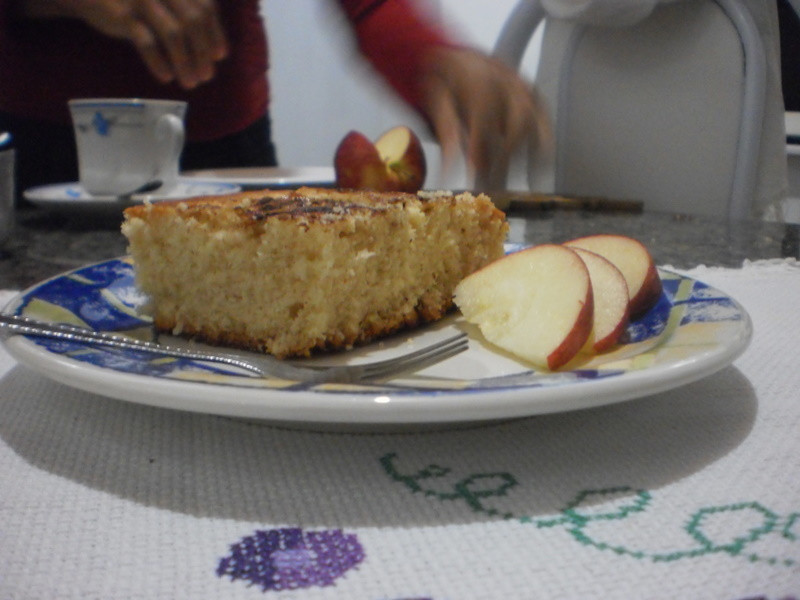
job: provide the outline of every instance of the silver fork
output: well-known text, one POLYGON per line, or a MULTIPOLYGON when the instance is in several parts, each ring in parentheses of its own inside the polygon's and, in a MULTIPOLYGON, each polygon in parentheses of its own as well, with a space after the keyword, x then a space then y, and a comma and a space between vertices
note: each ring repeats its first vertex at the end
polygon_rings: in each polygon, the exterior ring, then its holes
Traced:
POLYGON ((334 366, 299 366, 266 354, 246 356, 230 352, 210 352, 193 350, 146 341, 106 332, 101 332, 67 324, 46 322, 19 315, 0 314, 0 330, 10 333, 87 343, 115 348, 141 351, 158 355, 219 363, 240 368, 259 377, 273 377, 307 383, 322 383, 326 382, 353 383, 388 379, 402 373, 416 371, 462 352, 468 348, 468 339, 464 332, 415 351, 388 359, 356 365, 334 366))

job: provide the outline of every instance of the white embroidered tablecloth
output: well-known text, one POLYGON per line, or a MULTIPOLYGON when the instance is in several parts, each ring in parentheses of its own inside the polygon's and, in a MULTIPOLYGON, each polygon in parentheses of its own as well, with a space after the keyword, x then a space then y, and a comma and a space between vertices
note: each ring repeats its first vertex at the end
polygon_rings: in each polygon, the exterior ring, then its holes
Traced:
POLYGON ((367 600, 517 598, 775 600, 800 597, 800 266, 795 262, 746 263, 741 269, 698 268, 687 273, 737 298, 754 319, 753 343, 733 366, 685 387, 616 405, 459 430, 397 434, 318 433, 279 428, 225 418, 160 409, 104 398, 57 384, 18 364, 0 350, 0 599, 337 599, 367 600))

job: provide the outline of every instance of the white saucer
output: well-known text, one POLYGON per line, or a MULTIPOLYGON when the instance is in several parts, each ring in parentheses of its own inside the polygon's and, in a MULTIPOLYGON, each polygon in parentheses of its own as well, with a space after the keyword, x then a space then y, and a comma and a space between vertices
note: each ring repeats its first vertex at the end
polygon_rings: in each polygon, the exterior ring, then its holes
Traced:
POLYGON ((98 196, 87 193, 78 182, 38 186, 24 191, 24 197, 32 203, 43 208, 54 210, 66 210, 73 211, 77 210, 98 211, 117 211, 130 204, 140 203, 146 201, 156 201, 189 197, 232 193, 240 191, 241 187, 233 183, 206 181, 195 179, 182 179, 164 194, 157 191, 134 195, 124 202, 120 202, 120 198, 116 196, 98 196))
POLYGON ((317 186, 330 186, 335 184, 335 173, 333 167, 251 167, 247 168, 235 168, 213 169, 183 172, 181 177, 188 178, 199 178, 207 182, 236 183, 245 186, 282 187, 317 186))

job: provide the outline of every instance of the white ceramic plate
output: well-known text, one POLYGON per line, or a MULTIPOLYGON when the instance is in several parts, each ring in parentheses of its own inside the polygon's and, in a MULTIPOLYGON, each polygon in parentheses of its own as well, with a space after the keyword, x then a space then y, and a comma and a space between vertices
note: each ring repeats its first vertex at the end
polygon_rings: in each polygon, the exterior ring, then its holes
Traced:
POLYGON ((252 167, 246 168, 214 169, 184 172, 181 176, 189 178, 196 177, 206 181, 223 182, 231 182, 250 187, 262 186, 266 188, 297 187, 305 185, 310 186, 332 186, 335 182, 335 175, 333 167, 252 167))
MULTIPOLYGON (((700 282, 663 270, 664 292, 657 306, 628 328, 626 342, 609 353, 589 359, 572 370, 558 373, 539 372, 483 343, 479 333, 454 315, 439 323, 346 353, 314 359, 317 363, 344 363, 384 357, 426 344, 457 329, 467 329, 472 337, 469 350, 412 376, 377 385, 309 385, 273 379, 256 379, 224 367, 184 360, 156 358, 133 352, 96 348, 79 344, 16 336, 6 341, 7 349, 17 361, 59 382, 95 393, 135 403, 196 412, 271 421, 294 426, 334 428, 437 425, 505 419, 600 406, 665 391, 709 375, 731 363, 748 345, 752 332, 750 317, 734 299, 700 282)), ((92 265, 52 278, 25 291, 6 307, 7 312, 141 335, 149 332, 149 322, 139 314, 144 298, 135 287, 130 259, 117 259, 92 265)))
POLYGON ((234 193, 242 189, 239 185, 232 183, 183 178, 167 193, 152 192, 134 195, 129 200, 122 204, 117 196, 96 196, 85 191, 79 183, 72 183, 54 184, 35 187, 24 191, 24 197, 34 204, 43 208, 54 210, 115 211, 119 211, 127 205, 139 203, 146 201, 156 201, 189 197, 234 193))

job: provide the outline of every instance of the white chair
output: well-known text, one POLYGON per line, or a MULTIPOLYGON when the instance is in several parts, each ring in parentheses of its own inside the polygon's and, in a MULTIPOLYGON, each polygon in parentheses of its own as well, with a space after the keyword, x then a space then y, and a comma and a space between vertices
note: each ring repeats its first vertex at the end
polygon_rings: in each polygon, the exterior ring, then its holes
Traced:
POLYGON ((530 40, 540 23, 545 23, 536 83, 552 115, 557 152, 547 160, 533 163, 529 171, 529 186, 535 191, 641 199, 648 209, 677 211, 692 214, 725 214, 734 219, 749 215, 756 188, 759 150, 765 109, 766 63, 764 46, 751 14, 739 0, 697 0, 659 4, 650 16, 632 27, 587 26, 547 17, 537 0, 522 0, 513 10, 498 38, 494 55, 518 69, 530 40))

